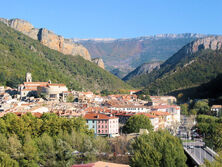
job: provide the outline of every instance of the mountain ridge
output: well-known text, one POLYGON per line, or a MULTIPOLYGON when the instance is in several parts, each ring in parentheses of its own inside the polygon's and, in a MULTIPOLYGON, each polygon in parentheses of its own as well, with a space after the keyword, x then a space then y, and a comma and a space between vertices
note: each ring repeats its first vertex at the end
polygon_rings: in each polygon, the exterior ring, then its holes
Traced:
POLYGON ((176 53, 162 64, 160 65, 160 69, 154 69, 151 73, 142 75, 135 77, 127 82, 136 87, 144 87, 147 92, 151 91, 154 95, 161 90, 163 94, 177 89, 181 89, 187 87, 193 87, 191 86, 202 84, 212 79, 218 74, 222 72, 222 68, 221 64, 222 60, 222 36, 212 36, 198 39, 188 44, 183 47, 176 53))
POLYGON ((98 39, 100 40, 95 39, 73 40, 87 48, 92 58, 98 57, 102 58, 105 64, 106 68, 110 71, 118 71, 121 73, 121 77, 125 76, 136 68, 144 63, 155 61, 164 61, 179 50, 183 46, 196 39, 203 37, 208 35, 199 34, 186 33, 182 34, 161 34, 152 36, 138 37, 134 38, 116 39, 104 39, 106 40, 98 39))

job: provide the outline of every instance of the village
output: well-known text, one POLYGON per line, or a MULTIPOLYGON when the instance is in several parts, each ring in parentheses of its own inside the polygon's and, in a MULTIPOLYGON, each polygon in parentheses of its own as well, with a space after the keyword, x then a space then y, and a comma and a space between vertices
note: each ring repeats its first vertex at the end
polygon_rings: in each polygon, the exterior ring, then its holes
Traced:
POLYGON ((131 116, 141 114, 147 116, 151 122, 155 131, 159 129, 173 129, 178 128, 180 121, 180 106, 176 105, 176 98, 171 96, 150 96, 151 101, 140 100, 135 93, 139 90, 129 90, 129 94, 119 94, 104 96, 96 95, 91 92, 69 91, 65 84, 55 84, 50 81, 46 82, 33 82, 32 79, 31 73, 26 73, 26 82, 18 86, 18 89, 14 89, 7 87, 0 86, 0 117, 2 117, 8 113, 14 113, 19 116, 20 116, 29 112, 37 117, 41 117, 42 114, 47 112, 54 113, 61 117, 65 117, 69 118, 76 117, 82 117, 86 119, 87 124, 90 129, 94 129, 95 135, 107 136, 112 137, 119 136, 122 132, 121 128, 131 116))

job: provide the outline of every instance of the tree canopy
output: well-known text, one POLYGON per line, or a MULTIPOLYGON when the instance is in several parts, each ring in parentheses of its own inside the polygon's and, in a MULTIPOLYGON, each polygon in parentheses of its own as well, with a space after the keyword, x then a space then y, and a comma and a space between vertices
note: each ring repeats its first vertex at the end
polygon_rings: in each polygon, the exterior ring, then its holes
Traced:
POLYGON ((198 115, 196 121, 197 119, 197 124, 196 126, 198 129, 200 133, 205 139, 206 145, 207 145, 212 148, 216 150, 217 151, 222 151, 222 118, 218 118, 213 116, 203 115, 198 115))
POLYGON ((176 137, 172 136, 169 132, 160 130, 162 131, 155 132, 151 132, 148 134, 144 134, 140 136, 133 141, 131 146, 132 148, 132 154, 135 156, 132 156, 131 163, 130 165, 133 167, 149 166, 152 167, 185 167, 186 165, 186 157, 184 153, 183 147, 180 140, 176 137))
POLYGON ((80 117, 81 118, 61 118, 54 114, 47 113, 42 115, 42 117, 38 118, 29 113, 18 117, 17 115, 10 113, 12 114, 6 114, 4 117, 0 118, 0 167, 10 166, 14 167, 21 166, 29 167, 42 166, 48 167, 55 166, 71 166, 72 164, 86 162, 90 161, 95 160, 98 153, 105 152, 109 152, 110 148, 108 142, 105 138, 95 137, 93 131, 89 130, 84 119, 80 117))
POLYGON ((138 133, 140 129, 147 129, 148 131, 152 131, 153 129, 153 127, 150 120, 147 116, 143 115, 135 115, 131 117, 127 120, 127 121, 123 128, 123 132, 126 133, 138 133))

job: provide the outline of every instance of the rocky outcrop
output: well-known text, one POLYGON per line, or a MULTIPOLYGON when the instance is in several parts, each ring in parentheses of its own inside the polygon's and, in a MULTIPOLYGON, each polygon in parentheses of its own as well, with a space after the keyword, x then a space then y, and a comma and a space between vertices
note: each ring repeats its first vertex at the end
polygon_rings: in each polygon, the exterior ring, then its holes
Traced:
POLYGON ((190 48, 189 47, 191 48, 187 51, 193 53, 194 53, 200 50, 205 49, 217 50, 222 48, 222 36, 209 36, 211 37, 202 38, 195 41, 190 44, 190 47, 189 45, 186 47, 190 48))
POLYGON ((153 62, 149 63, 145 63, 138 67, 134 70, 128 74, 128 75, 123 78, 124 81, 130 80, 132 78, 139 75, 151 73, 154 69, 159 69, 160 67, 161 62, 153 62))
POLYGON ((91 62, 93 62, 99 66, 100 67, 104 69, 105 69, 104 63, 102 59, 100 58, 95 58, 91 60, 93 61, 91 62))
POLYGON ((180 59, 182 59, 187 56, 192 56, 197 52, 206 49, 217 50, 222 49, 222 36, 210 36, 208 37, 202 38, 195 40, 192 42, 186 45, 176 53, 163 64, 163 66, 168 66, 168 65, 172 66, 172 65, 176 64, 182 60, 180 59))
POLYGON ((67 54, 75 56, 78 55, 82 56, 85 59, 90 61, 91 59, 91 57, 87 49, 80 44, 73 43, 72 41, 56 34, 44 28, 38 29, 33 27, 33 25, 26 21, 19 19, 13 19, 9 20, 2 18, 0 18, 0 20, 12 28, 23 33, 28 36, 32 38, 32 39, 39 40, 41 43, 50 48, 58 51, 64 54, 67 54))

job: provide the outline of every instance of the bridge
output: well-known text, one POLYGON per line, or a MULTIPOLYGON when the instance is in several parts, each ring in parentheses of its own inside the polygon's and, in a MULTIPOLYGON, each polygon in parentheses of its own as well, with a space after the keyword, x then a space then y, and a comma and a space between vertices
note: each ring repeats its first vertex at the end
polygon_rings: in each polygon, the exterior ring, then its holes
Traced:
POLYGON ((185 151, 195 163, 196 165, 200 166, 204 164, 204 161, 205 159, 211 162, 215 160, 215 158, 218 154, 208 147, 205 147, 205 143, 203 142, 198 141, 194 142, 183 142, 183 146, 185 151))

